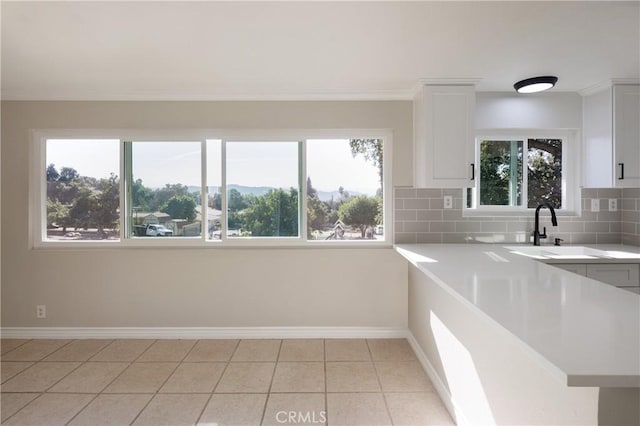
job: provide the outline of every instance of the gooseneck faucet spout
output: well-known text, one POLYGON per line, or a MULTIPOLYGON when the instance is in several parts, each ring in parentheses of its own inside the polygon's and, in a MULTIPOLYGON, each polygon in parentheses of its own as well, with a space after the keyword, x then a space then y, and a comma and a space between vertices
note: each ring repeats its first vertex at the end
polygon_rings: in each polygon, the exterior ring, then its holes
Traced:
POLYGON ((551 220, 553 226, 557 226, 557 220, 556 216, 555 211, 552 205, 547 202, 544 202, 537 207, 535 211, 535 219, 533 237, 533 246, 539 246, 541 239, 547 238, 546 231, 546 227, 543 228, 543 232, 542 235, 539 231, 539 213, 540 209, 544 207, 548 208, 551 214, 551 220))

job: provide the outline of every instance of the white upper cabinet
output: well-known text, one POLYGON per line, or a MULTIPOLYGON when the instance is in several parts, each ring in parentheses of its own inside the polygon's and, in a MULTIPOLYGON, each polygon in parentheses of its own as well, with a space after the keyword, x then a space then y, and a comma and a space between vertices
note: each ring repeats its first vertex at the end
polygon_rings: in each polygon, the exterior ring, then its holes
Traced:
POLYGON ((423 83, 414 99, 414 186, 419 187, 446 188, 462 188, 475 186, 475 178, 478 173, 474 163, 475 115, 475 86, 471 84, 439 84, 423 83))
POLYGON ((632 84, 616 84, 602 91, 584 96, 583 101, 583 187, 640 187, 640 85, 632 84))
POLYGON ((620 85, 613 88, 613 137, 615 169, 614 187, 640 187, 640 85, 620 85))

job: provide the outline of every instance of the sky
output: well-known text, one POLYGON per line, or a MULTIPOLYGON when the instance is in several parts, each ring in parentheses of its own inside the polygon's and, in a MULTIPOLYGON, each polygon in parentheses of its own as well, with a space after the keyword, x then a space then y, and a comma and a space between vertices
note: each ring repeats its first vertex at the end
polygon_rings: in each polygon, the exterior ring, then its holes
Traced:
MULTIPOLYGON (((227 156, 227 183, 249 186, 263 186, 289 188, 297 186, 298 142, 230 142, 226 144, 227 156)), ((378 169, 360 155, 353 157, 350 150, 348 140, 307 140, 307 175, 311 178, 314 188, 323 191, 336 191, 341 185, 347 190, 373 195, 379 186, 378 169)), ((201 186, 200 142, 179 141, 179 143, 159 142, 133 142, 133 168, 134 178, 140 178, 146 186, 154 188, 162 187, 168 183, 179 183, 190 186, 201 186)), ((58 171, 63 167, 73 167, 81 175, 99 178, 108 177, 111 172, 119 176, 119 140, 47 140, 46 165, 54 163, 58 171)), ((220 160, 221 156, 221 142, 217 140, 207 140, 207 178, 209 186, 219 186, 221 182, 220 160)))

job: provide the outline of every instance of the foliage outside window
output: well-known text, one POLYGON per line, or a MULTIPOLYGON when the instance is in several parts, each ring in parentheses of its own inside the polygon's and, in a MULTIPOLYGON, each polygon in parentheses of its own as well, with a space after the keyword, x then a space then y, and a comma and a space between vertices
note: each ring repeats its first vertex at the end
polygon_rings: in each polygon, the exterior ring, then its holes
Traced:
POLYGON ((383 141, 379 139, 347 139, 343 140, 307 140, 307 212, 308 240, 367 240, 382 239, 383 217, 383 141))
POLYGON ((46 207, 47 225, 46 240, 123 240, 153 241, 182 239, 225 242, 275 238, 313 242, 339 240, 383 241, 383 139, 317 139, 298 142, 230 141, 217 140, 195 141, 119 141, 51 140, 45 142, 46 207), (108 166, 96 167, 95 162, 109 162, 108 166), (124 182, 120 182, 117 171, 123 171, 124 182), (103 177, 105 167, 113 171, 103 177), (111 156, 103 155, 108 145, 111 156), (126 196, 120 199, 121 186, 126 196), (73 151, 82 151, 82 155, 73 155, 73 151))
POLYGON ((120 197, 118 172, 119 168, 119 140, 67 140, 60 139, 47 141, 45 178, 46 186, 46 239, 60 241, 81 240, 119 240, 119 209, 120 197))
POLYGON ((479 161, 479 179, 478 188, 467 190, 467 208, 497 207, 534 208, 543 202, 548 202, 557 209, 562 209, 564 196, 563 191, 563 140, 559 138, 524 138, 502 139, 494 138, 488 139, 482 138, 478 141, 479 161))

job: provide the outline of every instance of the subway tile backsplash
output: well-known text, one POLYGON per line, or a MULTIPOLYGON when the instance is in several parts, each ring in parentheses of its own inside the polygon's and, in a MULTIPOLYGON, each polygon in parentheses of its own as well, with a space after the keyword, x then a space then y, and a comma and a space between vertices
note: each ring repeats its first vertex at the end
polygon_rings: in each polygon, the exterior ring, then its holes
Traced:
POLYGON ((621 221, 620 225, 622 242, 626 244, 636 245, 640 246, 640 188, 624 188, 622 191, 622 201, 619 207, 621 210, 621 221))
MULTIPOLYGON (((452 189, 395 188, 394 197, 395 243, 529 243, 534 226, 534 213, 521 216, 463 216, 462 201, 462 189, 452 189), (444 209, 444 198, 447 194, 453 197, 453 209, 444 209)), ((582 216, 558 216, 558 227, 552 227, 548 210, 541 210, 540 228, 546 227, 548 237, 542 244, 552 244, 555 238, 561 238, 564 244, 622 243, 640 246, 640 188, 626 189, 601 189, 587 188, 582 190, 582 216), (600 212, 591 212, 591 199, 600 198, 600 212), (610 199, 616 199, 617 211, 608 210, 610 199)))

